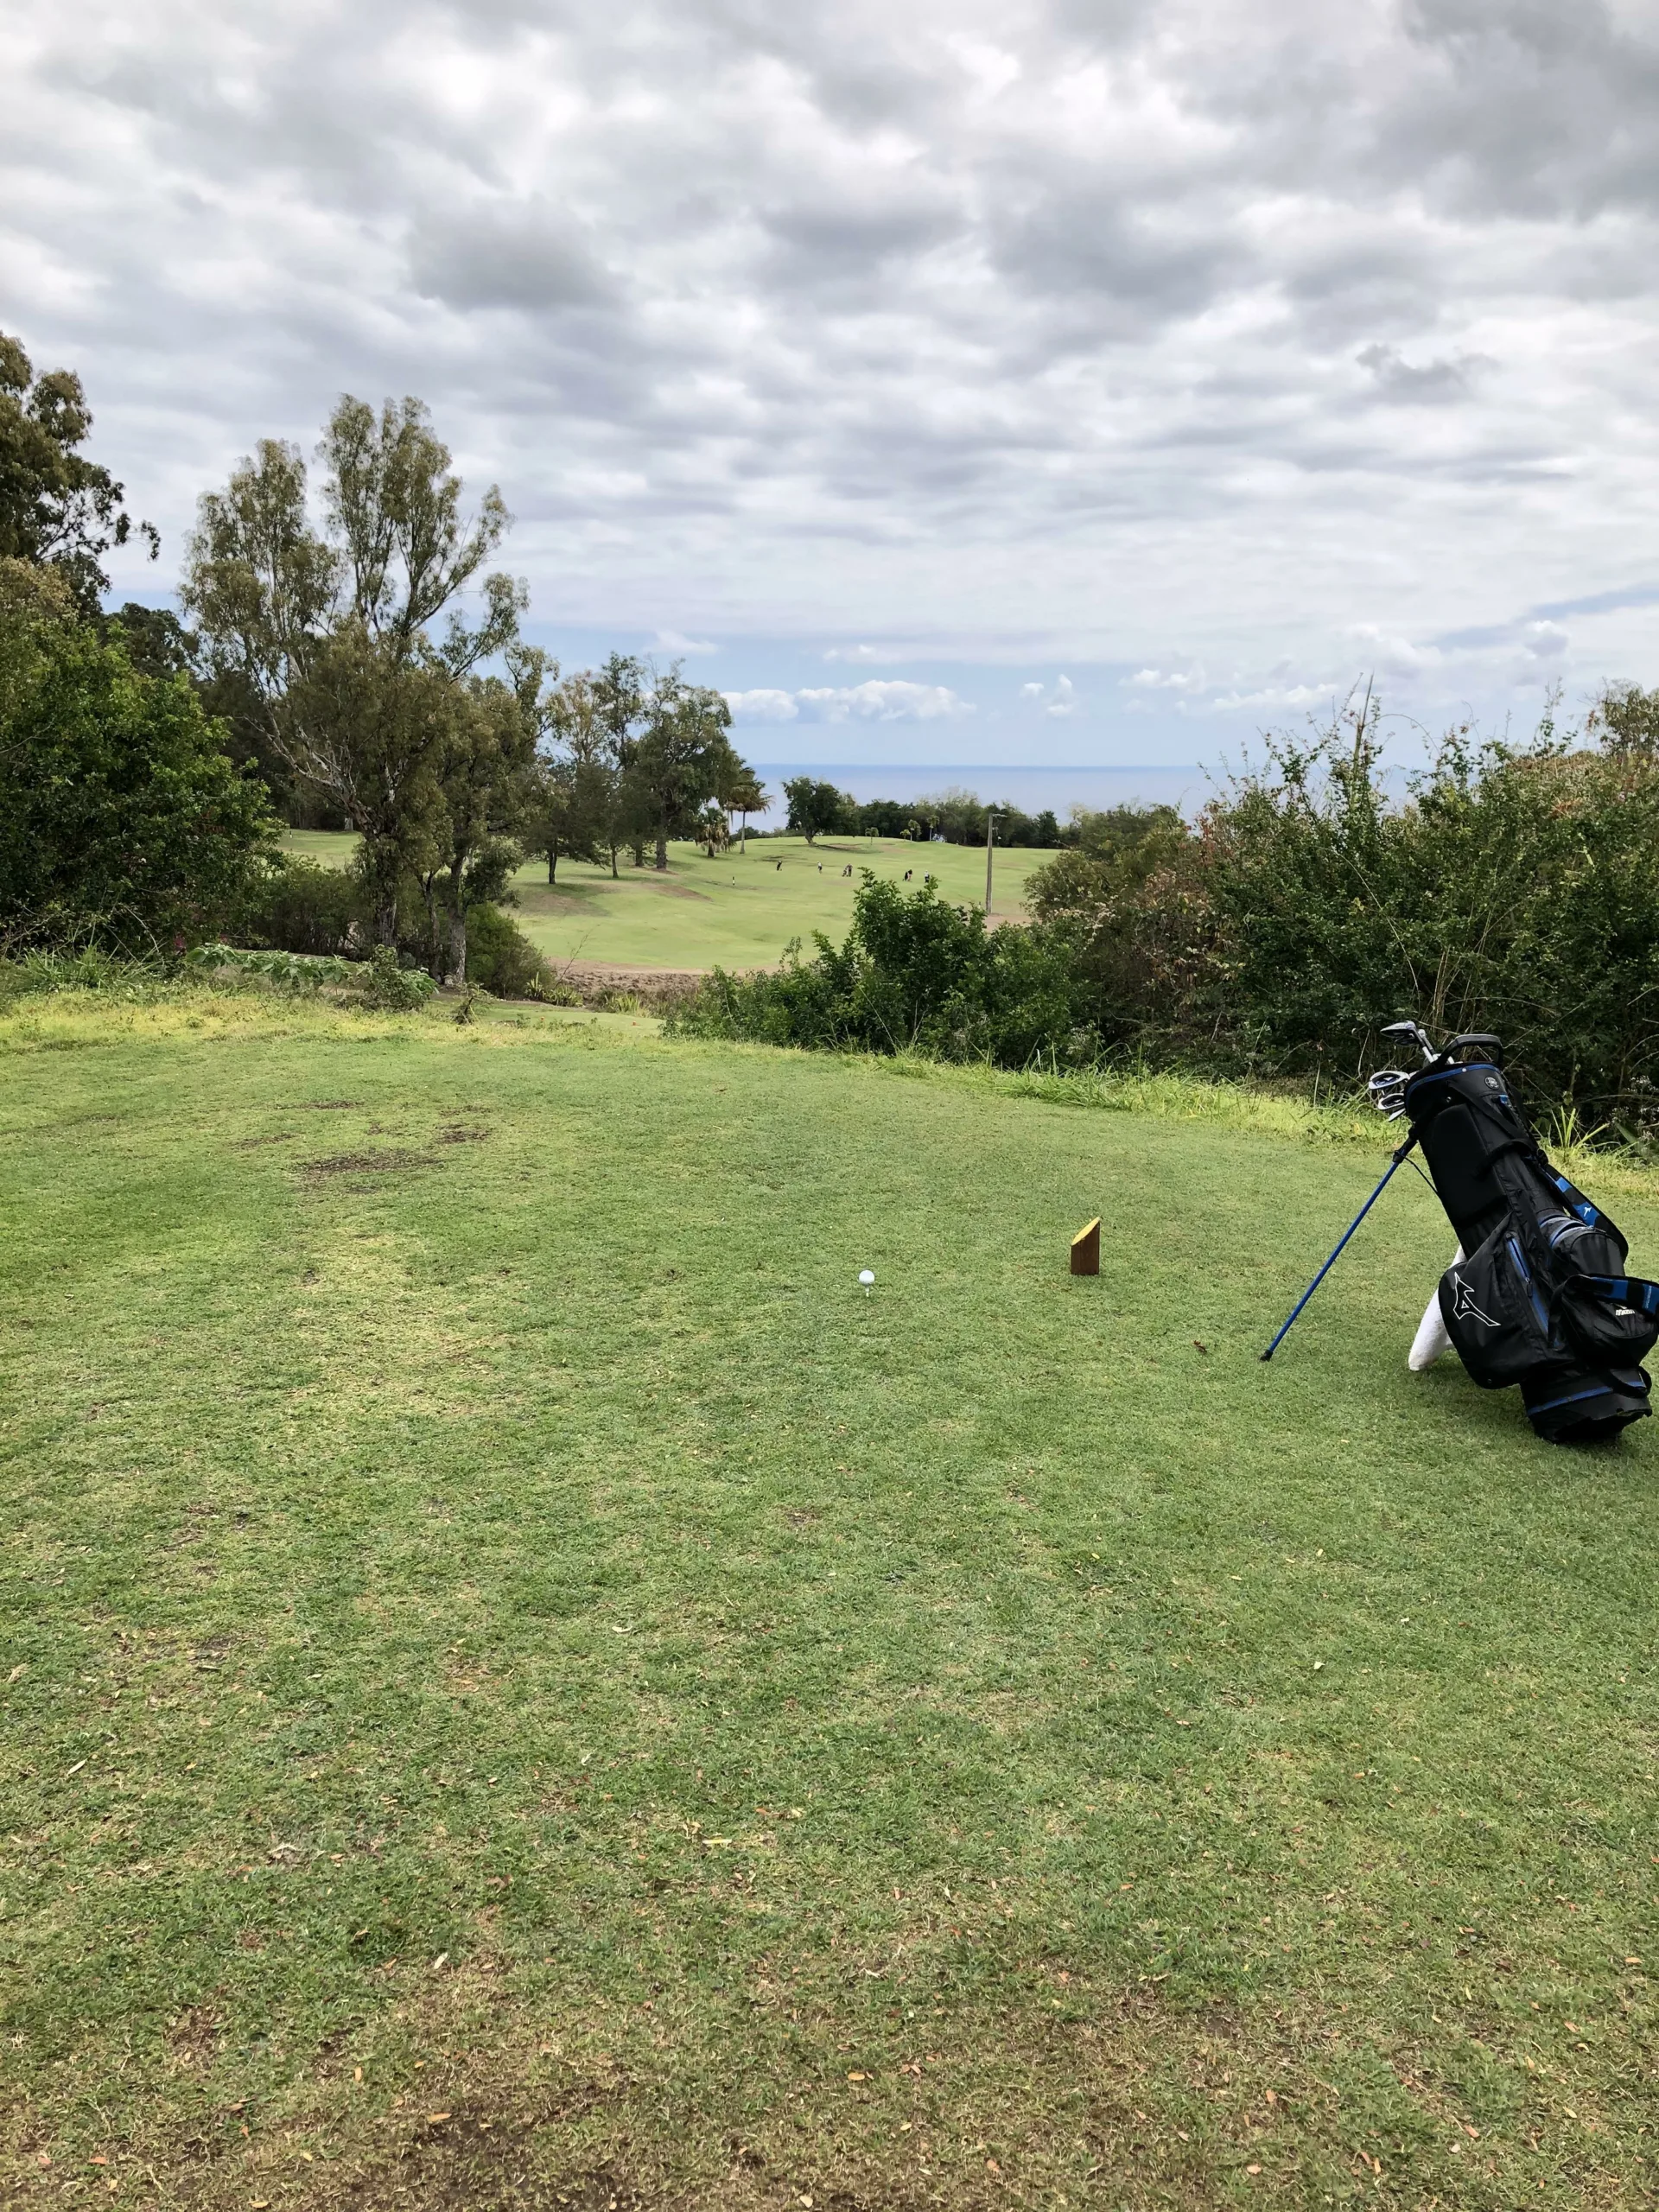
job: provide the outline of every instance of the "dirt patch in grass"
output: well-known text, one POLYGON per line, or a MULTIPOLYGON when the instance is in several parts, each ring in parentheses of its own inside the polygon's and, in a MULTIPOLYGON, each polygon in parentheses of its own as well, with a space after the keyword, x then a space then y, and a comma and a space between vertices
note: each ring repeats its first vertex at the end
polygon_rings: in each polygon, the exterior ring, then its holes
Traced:
POLYGON ((333 1176, 359 1173, 401 1174, 420 1172, 441 1164, 430 1154, 414 1151, 387 1148, 374 1152, 345 1153, 298 1163, 300 1172, 308 1179, 319 1180, 333 1176))
POLYGON ((644 2212, 646 2202, 622 2172, 608 2164, 563 2169, 537 2156, 537 2122, 459 2103, 442 2120, 428 2119, 388 2154, 360 2165, 343 2188, 322 2196, 309 2176, 308 2202, 338 2205, 343 2212, 497 2212, 497 2208, 545 2208, 545 2212, 644 2212))
POLYGON ((690 997, 706 979, 708 971, 679 968, 661 968, 575 961, 555 963, 558 982, 579 995, 582 1005, 606 1009, 620 994, 631 994, 643 1009, 659 1014, 690 997))
POLYGON ((219 2048, 222 2023, 213 2005, 200 2004, 187 2007, 168 2031, 167 2040, 177 2063, 186 2069, 202 2072, 211 2067, 219 2048))

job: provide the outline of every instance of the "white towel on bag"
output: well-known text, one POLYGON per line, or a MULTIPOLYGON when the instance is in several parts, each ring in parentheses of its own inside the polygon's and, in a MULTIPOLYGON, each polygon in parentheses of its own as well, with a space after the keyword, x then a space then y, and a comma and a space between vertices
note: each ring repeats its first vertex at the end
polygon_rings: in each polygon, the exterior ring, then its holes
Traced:
MULTIPOLYGON (((1431 1297, 1412 1343, 1408 1355, 1408 1367, 1413 1371, 1422 1371, 1435 1363, 1452 1345, 1441 1313, 1437 1287, 1431 1297)), ((1450 1264, 1456 1267, 1465 1256, 1459 1243, 1450 1264)))

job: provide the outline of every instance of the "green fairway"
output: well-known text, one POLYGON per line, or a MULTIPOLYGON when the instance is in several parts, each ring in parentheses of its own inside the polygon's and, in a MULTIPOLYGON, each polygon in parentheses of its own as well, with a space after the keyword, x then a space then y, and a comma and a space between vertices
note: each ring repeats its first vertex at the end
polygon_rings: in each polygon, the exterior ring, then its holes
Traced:
MULTIPOLYGON (((1079 1110, 1020 1079, 664 1041, 648 1024, 381 1017, 185 992, 157 1001, 29 1000, 0 1020, 3 1187, 3 2111, 10 2202, 244 2208, 780 2208, 1627 2205, 1651 2202, 1659 1718, 1654 1424, 1587 1455, 1534 1442, 1513 1394, 1480 1395, 1452 1362, 1414 1378, 1404 1350, 1452 1237, 1427 1190, 1402 1174, 1270 1369, 1255 1355, 1378 1172, 1383 1141, 1319 1141, 1169 1085, 1157 1110, 1079 1110), (1096 1211, 1106 1221, 1100 1279, 1066 1274, 1067 1240, 1096 1211)), ((1650 1273, 1659 1255, 1655 1189, 1611 1170, 1597 1184, 1650 1273)))
MULTIPOLYGON (((908 870, 917 884, 930 872, 953 901, 983 905, 986 861, 982 849, 850 837, 751 841, 746 855, 734 850, 710 861, 699 846, 673 844, 667 874, 634 868, 625 855, 616 880, 607 868, 561 861, 556 887, 547 885, 545 862, 527 863, 514 878, 517 922, 551 960, 687 970, 774 965, 791 938, 808 943, 816 930, 841 943, 849 925, 854 892, 862 869, 902 881, 908 870)), ((995 855, 993 910, 996 918, 1019 917, 1025 880, 1053 854, 1012 849, 995 855)), ((289 831, 284 840, 290 849, 342 866, 356 840, 336 833, 289 831)))

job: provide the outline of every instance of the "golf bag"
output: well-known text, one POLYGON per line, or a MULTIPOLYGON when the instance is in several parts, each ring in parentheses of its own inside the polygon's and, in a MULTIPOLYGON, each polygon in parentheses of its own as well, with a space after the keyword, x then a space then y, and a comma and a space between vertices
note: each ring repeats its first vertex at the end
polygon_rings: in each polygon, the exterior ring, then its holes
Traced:
POLYGON ((1404 1084, 1403 1108, 1465 1255, 1441 1278, 1438 1296, 1446 1330, 1470 1376, 1483 1389, 1518 1386, 1535 1432, 1552 1442, 1582 1442, 1611 1436, 1649 1412, 1650 1379, 1639 1363, 1659 1339, 1659 1285, 1625 1274, 1626 1238, 1545 1156, 1509 1089, 1498 1057, 1456 1062, 1459 1041, 1404 1084))

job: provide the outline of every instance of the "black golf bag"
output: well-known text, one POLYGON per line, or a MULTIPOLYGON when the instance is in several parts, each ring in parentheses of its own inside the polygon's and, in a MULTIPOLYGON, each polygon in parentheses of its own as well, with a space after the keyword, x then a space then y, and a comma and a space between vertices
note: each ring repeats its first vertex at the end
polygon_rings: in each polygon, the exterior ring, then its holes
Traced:
POLYGON ((1562 1444, 1607 1438, 1648 1413, 1650 1381, 1640 1363, 1659 1338, 1659 1285, 1624 1274, 1627 1243, 1618 1228, 1548 1162, 1510 1092, 1498 1056, 1458 1064, 1458 1039, 1446 1054, 1406 1082, 1404 1109, 1465 1255, 1441 1278, 1438 1297, 1447 1332, 1471 1377, 1484 1389, 1519 1385, 1527 1413, 1538 1435, 1562 1444))

